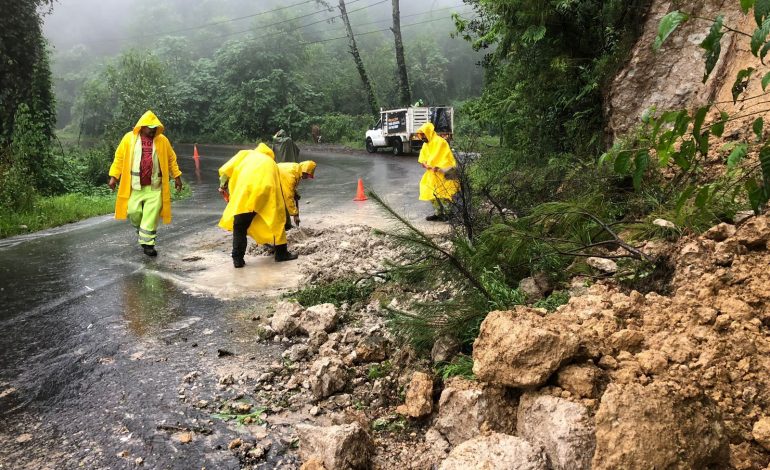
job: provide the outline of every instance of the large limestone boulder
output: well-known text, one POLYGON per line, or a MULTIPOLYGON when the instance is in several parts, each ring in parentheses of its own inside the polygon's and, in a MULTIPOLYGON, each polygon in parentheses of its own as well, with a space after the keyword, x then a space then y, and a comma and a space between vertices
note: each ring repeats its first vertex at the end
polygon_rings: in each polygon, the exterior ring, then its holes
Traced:
POLYGON ((372 446, 370 438, 362 427, 356 423, 351 424, 325 427, 314 426, 306 424, 298 424, 296 428, 300 442, 299 455, 302 460, 307 462, 315 460, 327 469, 344 470, 370 469, 370 457, 372 453, 372 446))
POLYGON ((303 310, 299 303, 282 301, 276 305, 274 314, 271 319, 271 328, 278 334, 286 336, 294 336, 299 332, 300 320, 303 310))
POLYGON ((309 335, 315 332, 331 332, 335 327, 338 320, 338 313, 334 304, 328 303, 310 307, 301 313, 300 324, 300 329, 304 332, 309 335))
POLYGON ((490 435, 478 437, 467 441, 457 446, 441 464, 438 470, 548 470, 547 465, 540 452, 526 441, 520 438, 498 433, 491 433, 490 435))
POLYGON ((590 470, 595 447, 594 425, 592 417, 586 407, 568 400, 548 395, 540 395, 536 393, 526 393, 520 399, 517 422, 517 435, 533 444, 544 448, 552 470, 590 470))
POLYGON ((332 356, 318 358, 312 365, 310 369, 310 390, 316 399, 322 399, 330 396, 335 393, 344 389, 347 382, 347 372, 345 366, 339 358, 332 356))
POLYGON ((727 468, 729 451, 723 423, 713 404, 704 400, 685 399, 664 384, 652 384, 646 387, 636 383, 623 385, 611 384, 603 396, 595 418, 596 428, 596 449, 593 460, 593 470, 623 469, 627 470, 727 468))
POLYGON ((453 446, 475 437, 484 431, 494 431, 513 434, 515 430, 515 426, 517 403, 504 388, 470 381, 459 378, 454 378, 447 382, 439 400, 438 409, 438 415, 434 423, 434 429, 440 433, 453 446))
POLYGON ((473 372, 481 381, 517 388, 527 388, 540 386, 564 363, 578 353, 579 339, 575 334, 545 320, 533 310, 518 306, 514 311, 496 311, 489 314, 482 324, 479 335, 474 343, 473 354, 474 365, 473 372))
MULTIPOLYGON (((640 24, 641 34, 631 51, 624 67, 603 92, 608 137, 611 142, 638 127, 645 111, 652 108, 660 111, 681 108, 693 109, 711 102, 731 100, 731 91, 736 70, 747 66, 760 67, 760 61, 752 57, 745 45, 748 41, 738 35, 726 34, 721 42, 722 54, 713 72, 704 85, 702 81, 704 68, 703 51, 700 44, 708 31, 709 24, 701 21, 688 21, 675 31, 659 51, 653 50, 652 45, 658 33, 658 26, 663 16, 675 9, 681 9, 694 17, 713 18, 720 14, 724 15, 724 23, 743 31, 752 31, 755 26, 753 15, 743 15, 740 8, 732 8, 736 3, 729 0, 690 0, 686 2, 675 2, 671 0, 652 0, 646 13, 644 22, 640 24)), ((735 108, 729 105, 726 109, 731 115, 735 108)), ((752 87, 750 96, 756 95, 752 87)), ((760 90, 759 85, 753 85, 760 90)))
POLYGON ((417 418, 428 415, 432 412, 433 408, 432 395, 433 397, 433 380, 429 375, 423 372, 414 372, 407 389, 405 404, 398 407, 396 411, 400 414, 411 417, 417 418))

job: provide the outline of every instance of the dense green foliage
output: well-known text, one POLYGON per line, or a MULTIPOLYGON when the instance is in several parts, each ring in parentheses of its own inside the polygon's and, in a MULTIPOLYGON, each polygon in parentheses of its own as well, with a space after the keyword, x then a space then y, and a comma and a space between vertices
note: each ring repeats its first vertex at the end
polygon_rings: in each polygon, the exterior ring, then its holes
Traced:
MULTIPOLYGON (((252 2, 233 0, 222 3, 176 1, 158 9, 154 2, 150 25, 140 13, 143 0, 129 15, 138 19, 127 27, 126 35, 135 38, 118 55, 105 57, 101 67, 98 56, 88 56, 93 46, 76 45, 55 55, 56 89, 65 110, 60 108, 58 127, 68 127, 70 135, 103 136, 113 140, 135 123, 143 110, 152 109, 167 127, 167 134, 175 141, 244 142, 269 137, 282 127, 295 138, 309 138, 311 125, 319 125, 323 142, 363 141, 364 130, 373 123, 365 94, 347 46, 337 8, 326 9, 318 2, 273 12, 266 7, 256 8, 252 2), (230 10, 235 18, 255 9, 266 11, 252 20, 232 24, 225 20, 216 25, 187 32, 185 26, 202 23, 201 18, 220 18, 230 10), (157 33, 141 38, 148 28, 172 33, 157 33)), ((429 8, 421 7, 414 20, 404 20, 404 40, 413 96, 436 105, 479 95, 482 72, 475 64, 479 57, 462 40, 450 38, 451 21, 448 10, 434 17, 429 8), (417 30, 408 25, 428 21, 417 30)), ((350 19, 357 31, 373 31, 377 34, 362 34, 356 40, 381 106, 389 106, 398 101, 394 45, 387 22, 370 21, 369 5, 349 3, 350 19)))
POLYGON ((54 100, 51 87, 51 73, 49 67, 47 46, 41 30, 41 17, 39 11, 52 4, 51 0, 23 0, 14 4, 12 8, 5 8, 0 18, 0 79, 2 83, 0 90, 0 203, 3 207, 18 210, 29 209, 33 203, 37 189, 45 190, 46 180, 43 169, 50 157, 50 144, 55 122, 54 100))

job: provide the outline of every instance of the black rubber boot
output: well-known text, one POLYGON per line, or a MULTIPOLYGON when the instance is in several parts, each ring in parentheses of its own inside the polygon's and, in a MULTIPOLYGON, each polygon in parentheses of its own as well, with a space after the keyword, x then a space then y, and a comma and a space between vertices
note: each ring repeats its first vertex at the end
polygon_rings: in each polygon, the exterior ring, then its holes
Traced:
POLYGON ((158 254, 154 246, 142 244, 143 251, 145 255, 152 257, 156 257, 158 254))
POLYGON ((241 268, 245 266, 245 262, 243 258, 233 258, 233 264, 235 268, 241 268))
POLYGON ((281 262, 288 261, 297 259, 298 255, 290 253, 287 248, 287 244, 280 245, 275 245, 275 262, 281 262))

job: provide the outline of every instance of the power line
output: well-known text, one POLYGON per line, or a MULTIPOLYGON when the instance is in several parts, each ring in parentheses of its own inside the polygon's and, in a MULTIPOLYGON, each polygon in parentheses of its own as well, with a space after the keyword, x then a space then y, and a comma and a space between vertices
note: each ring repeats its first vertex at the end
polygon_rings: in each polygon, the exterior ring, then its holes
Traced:
MULTIPOLYGON (((309 42, 300 42, 297 44, 304 45, 309 45, 328 42, 335 40, 348 38, 348 35, 343 36, 315 41, 309 42)), ((429 20, 420 22, 412 23, 405 25, 401 25, 402 28, 424 24, 442 20, 446 20, 448 18, 437 18, 429 20)), ((390 31, 390 28, 385 28, 361 33, 354 34, 354 36, 363 36, 367 35, 386 31, 390 31)))
MULTIPOLYGON (((402 15, 401 18, 407 18, 445 10, 448 10, 465 6, 466 5, 461 4, 455 6, 432 10, 429 10, 418 13, 414 13, 409 15, 402 15)), ((295 28, 294 31, 302 29, 337 18, 341 18, 342 14, 312 22, 295 28)), ((259 39, 284 34, 284 31, 279 31, 277 32, 271 33, 255 37, 252 39, 259 39)), ((389 18, 370 22, 356 25, 358 27, 375 24, 392 20, 389 18)), ((352 10, 348 12, 349 14, 366 8, 359 8, 361 9, 352 10)), ((379 2, 369 6, 373 6, 384 2, 379 2)), ((352 2, 348 2, 348 4, 353 4, 355 0, 352 2)), ((242 32, 248 32, 247 30, 242 32)))
MULTIPOLYGON (((298 16, 270 24, 269 26, 275 26, 291 22, 295 20, 311 16, 319 12, 298 16)), ((302 29, 309 26, 325 22, 337 18, 341 18, 341 14, 322 19, 299 27, 294 30, 302 29)), ((237 31, 210 37, 213 38, 220 38, 240 34, 248 33, 253 31, 253 27, 246 30, 237 31)), ((386 2, 391 0, 382 0, 377 2, 357 9, 351 10, 347 13, 349 14, 364 10, 386 2)), ((280 32, 271 33, 255 37, 254 40, 286 33, 283 31, 278 31, 280 32)), ((346 3, 350 5, 362 0, 353 0, 346 3)))
MULTIPOLYGON (((286 6, 276 8, 271 10, 267 10, 248 15, 204 24, 192 27, 170 31, 150 34, 144 34, 140 36, 112 39, 108 41, 126 41, 134 39, 142 39, 147 37, 160 36, 165 36, 181 32, 185 32, 228 23, 256 17, 275 12, 280 11, 310 3, 316 0, 305 0, 300 2, 286 6)), ((313 14, 326 10, 324 9, 317 11, 313 14)))

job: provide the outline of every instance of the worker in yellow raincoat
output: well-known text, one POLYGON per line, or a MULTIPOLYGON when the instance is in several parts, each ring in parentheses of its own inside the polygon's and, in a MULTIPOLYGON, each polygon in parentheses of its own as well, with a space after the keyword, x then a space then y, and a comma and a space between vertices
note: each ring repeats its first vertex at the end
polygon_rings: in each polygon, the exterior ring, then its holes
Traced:
POLYGON ((446 140, 437 134, 432 123, 428 122, 420 127, 416 133, 423 142, 418 161, 426 170, 420 182, 419 200, 432 201, 436 213, 425 218, 429 221, 444 221, 449 219, 447 210, 451 204, 453 198, 460 188, 459 182, 456 178, 456 161, 446 140))
POLYGON ((171 196, 168 178, 174 178, 176 191, 180 191, 182 187, 181 172, 177 164, 176 155, 168 139, 163 134, 165 128, 153 112, 147 111, 141 117, 132 130, 124 135, 116 150, 113 162, 109 171, 109 187, 113 190, 120 181, 115 207, 115 219, 128 219, 137 230, 139 242, 147 256, 158 256, 155 248, 158 223, 160 217, 168 225, 171 221, 171 196))
POLYGON ((232 255, 234 267, 240 268, 245 265, 244 257, 247 244, 247 234, 259 244, 275 244, 275 260, 278 262, 296 259, 297 255, 288 253, 285 228, 286 208, 281 189, 281 180, 278 167, 274 160, 273 150, 261 142, 256 149, 240 151, 219 169, 220 179, 220 192, 229 192, 229 201, 218 226, 233 232, 233 246, 232 255))
POLYGON ((283 195, 287 212, 286 230, 292 227, 289 215, 294 219, 294 223, 299 227, 300 223, 298 202, 300 198, 297 189, 299 182, 304 179, 313 179, 316 166, 315 161, 305 161, 298 163, 292 163, 286 162, 278 164, 281 180, 283 195))

